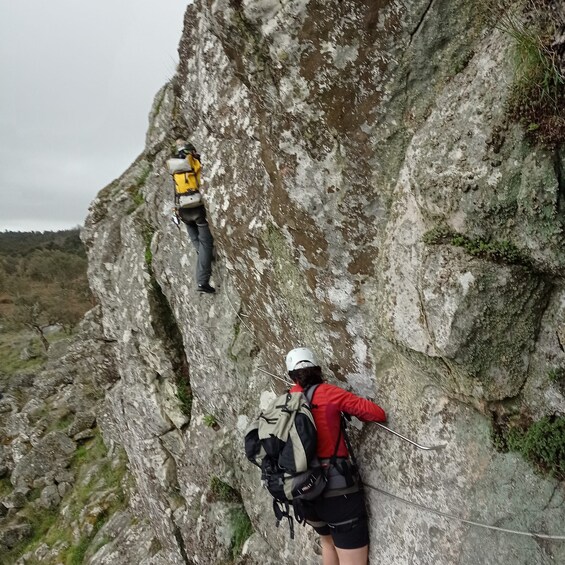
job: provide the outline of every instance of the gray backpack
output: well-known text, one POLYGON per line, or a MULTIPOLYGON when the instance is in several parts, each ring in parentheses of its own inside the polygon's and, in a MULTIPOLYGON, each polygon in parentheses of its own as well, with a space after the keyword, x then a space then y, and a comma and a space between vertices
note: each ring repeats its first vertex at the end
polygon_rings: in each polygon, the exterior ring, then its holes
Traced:
MULTIPOLYGON (((316 456, 317 442, 317 432, 310 406, 313 396, 318 385, 314 385, 305 392, 289 392, 276 398, 271 404, 250 426, 246 432, 245 441, 246 458, 261 469, 261 478, 265 487, 274 498, 273 505, 278 521, 283 517, 288 517, 291 528, 291 537, 293 537, 292 521, 288 512, 289 504, 301 499, 310 500, 319 497, 326 486, 326 476, 316 456)), ((302 521, 294 512, 298 522, 302 521)))

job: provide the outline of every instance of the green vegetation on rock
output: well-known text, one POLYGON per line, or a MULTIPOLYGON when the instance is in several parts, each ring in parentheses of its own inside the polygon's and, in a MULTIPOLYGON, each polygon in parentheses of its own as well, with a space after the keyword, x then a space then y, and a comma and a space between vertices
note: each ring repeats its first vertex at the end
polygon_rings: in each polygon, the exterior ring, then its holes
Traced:
POLYGON ((145 243, 145 262, 148 267, 151 267, 153 257, 151 249, 151 244, 153 236, 155 232, 154 228, 148 224, 143 225, 142 233, 143 239, 145 243))
MULTIPOLYGON (((26 331, 6 331, 0 333, 0 371, 6 375, 11 375, 17 373, 34 370, 39 367, 44 363, 46 358, 43 351, 40 340, 32 334, 26 331), (22 352, 26 352, 25 356, 22 352)), ((54 336, 51 336, 47 339, 51 342, 54 336)))
POLYGON ((169 354, 169 358, 173 366, 176 388, 181 411, 190 419, 192 408, 192 392, 190 384, 190 375, 181 332, 167 298, 163 292, 153 273, 150 268, 151 280, 150 294, 151 322, 155 333, 160 336, 169 354))
POLYGON ((153 168, 151 163, 145 165, 138 176, 133 184, 127 189, 132 199, 134 204, 127 212, 128 214, 132 213, 135 209, 144 204, 145 200, 143 195, 141 192, 141 188, 145 185, 150 174, 153 168))
POLYGON ((210 489, 214 499, 221 502, 228 503, 241 503, 241 496, 238 491, 220 479, 216 476, 212 476, 210 483, 210 489))
POLYGON ((179 378, 176 383, 177 387, 177 398, 180 403, 181 410, 185 416, 190 417, 191 415, 193 398, 192 394, 191 389, 188 383, 179 378))
POLYGON ((206 414, 203 419, 204 424, 208 427, 214 428, 218 426, 218 424, 217 420, 214 415, 210 414, 206 414))
POLYGON ((55 509, 44 509, 38 506, 29 505, 19 513, 24 520, 24 523, 30 527, 30 536, 26 536, 26 538, 6 552, 4 556, 6 563, 13 563, 28 550, 35 547, 42 542, 47 534, 54 526, 58 519, 58 511, 55 509))
POLYGON ((76 565, 83 563, 85 555, 98 531, 113 514, 126 506, 127 500, 123 486, 127 470, 125 453, 117 452, 110 458, 101 436, 98 432, 95 437, 78 448, 73 457, 70 468, 74 471, 76 478, 73 489, 66 494, 61 504, 62 512, 57 508, 45 509, 35 502, 39 497, 39 489, 27 496, 30 502, 21 512, 22 516, 31 529, 31 534, 11 549, 5 557, 9 562, 14 562, 25 553, 32 551, 41 543, 45 543, 49 547, 58 549, 58 562, 67 565, 76 565), (77 525, 79 532, 89 532, 76 539, 77 525))
POLYGON ((500 7, 505 10, 498 22, 498 27, 513 39, 515 50, 515 74, 508 106, 508 112, 510 117, 523 125, 529 138, 538 143, 553 146, 565 140, 565 116, 563 112, 565 105, 565 78, 559 68, 558 45, 554 43, 561 24, 558 19, 556 12, 552 12, 542 0, 527 0, 522 3, 521 9, 514 3, 499 1, 500 7))
POLYGON ((511 419, 507 418, 493 426, 493 444, 501 452, 513 451, 519 453, 540 471, 561 480, 565 480, 565 417, 554 415, 545 417, 537 421, 526 421, 525 417, 511 419))
POLYGON ((555 368, 548 371, 548 377, 550 381, 554 383, 558 383, 565 382, 565 368, 561 367, 557 367, 559 368, 555 368))
POLYGON ((212 497, 215 501, 234 505, 229 511, 229 524, 232 532, 231 539, 230 551, 233 561, 241 554, 242 547, 245 542, 253 532, 253 528, 251 522, 242 502, 242 498, 239 492, 216 476, 213 476, 210 482, 210 489, 212 497))
POLYGON ((305 341, 316 344, 319 328, 314 321, 317 317, 315 310, 309 295, 305 278, 294 257, 293 252, 279 228, 271 224, 268 228, 267 233, 263 236, 263 240, 271 252, 277 286, 281 294, 281 298, 287 308, 295 323, 302 333, 305 341))
POLYGON ((250 537, 253 532, 253 528, 250 519, 243 506, 239 506, 230 510, 230 524, 232 527, 231 549, 232 558, 235 560, 241 553, 245 541, 250 537))
POLYGON ((541 470, 561 480, 565 480, 565 417, 550 416, 552 417, 545 417, 526 428, 510 428, 507 438, 507 443, 509 450, 518 452, 535 465, 541 470))
POLYGON ((500 263, 515 264, 526 266, 531 265, 529 258, 511 242, 507 241, 488 241, 478 238, 470 238, 462 234, 456 232, 445 226, 437 226, 424 234, 422 239, 425 244, 432 245, 447 244, 462 248, 470 255, 481 258, 500 263))

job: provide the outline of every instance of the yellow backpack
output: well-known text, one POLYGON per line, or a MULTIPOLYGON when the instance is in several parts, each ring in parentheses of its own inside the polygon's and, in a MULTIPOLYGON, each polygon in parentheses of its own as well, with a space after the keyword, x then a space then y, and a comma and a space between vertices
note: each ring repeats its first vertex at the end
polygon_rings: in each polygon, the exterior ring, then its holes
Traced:
POLYGON ((200 184, 201 166, 200 161, 189 154, 185 159, 181 159, 175 158, 167 160, 167 168, 172 175, 175 185, 175 204, 180 208, 192 208, 202 205, 201 195, 199 191, 200 184))
POLYGON ((185 167, 187 170, 172 173, 175 184, 175 190, 178 195, 184 194, 188 192, 194 192, 199 190, 200 185, 201 163, 191 155, 188 155, 185 160, 174 160, 177 161, 187 161, 189 166, 190 167, 185 167))

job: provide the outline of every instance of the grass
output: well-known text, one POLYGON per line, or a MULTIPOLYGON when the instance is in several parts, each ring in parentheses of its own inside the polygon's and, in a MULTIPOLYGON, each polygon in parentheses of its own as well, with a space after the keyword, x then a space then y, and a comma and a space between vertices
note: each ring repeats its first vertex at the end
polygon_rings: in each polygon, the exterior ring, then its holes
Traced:
POLYGON ((79 447, 74 454, 71 465, 77 476, 73 490, 65 497, 67 510, 64 514, 59 514, 58 510, 38 512, 36 520, 39 525, 34 526, 34 536, 14 552, 14 558, 34 549, 41 541, 52 548, 57 544, 62 547, 57 561, 68 565, 77 565, 84 562, 84 557, 97 533, 111 515, 126 505, 126 498, 122 485, 127 471, 125 454, 121 456, 118 465, 113 465, 111 460, 107 459, 107 450, 99 432, 93 439, 79 447), (94 516, 91 522, 92 531, 76 540, 73 536, 74 527, 68 522, 79 520, 81 514, 91 501, 94 494, 110 490, 115 496, 107 501, 107 507, 94 516))
POLYGON ((180 378, 177 378, 176 384, 177 388, 176 396, 179 401, 181 410, 185 416, 189 417, 191 416, 192 408, 193 397, 192 392, 190 386, 188 382, 182 382, 180 378))
POLYGON ((151 172, 153 168, 151 164, 147 164, 143 169, 132 185, 127 188, 127 190, 131 196, 134 205, 126 212, 130 215, 134 210, 146 202, 142 193, 141 194, 141 189, 146 183, 151 172))
POLYGON ((234 562, 241 553, 245 541, 250 537, 253 532, 253 528, 250 520, 243 506, 239 506, 230 510, 230 520, 233 530, 230 549, 234 562))
POLYGON ((210 488, 212 496, 212 500, 229 504, 234 504, 235 506, 229 510, 229 517, 232 534, 230 548, 230 552, 234 562, 241 553, 244 544, 253 532, 253 528, 250 519, 243 506, 241 496, 239 492, 216 476, 213 476, 210 482, 210 488))
MULTIPOLYGON (((105 512, 104 512, 96 516, 91 533, 88 535, 84 536, 75 544, 68 548, 63 557, 65 565, 80 565, 84 562, 84 558, 91 545, 93 540, 98 532, 107 520, 109 515, 105 512)), ((99 545, 98 549, 103 546, 99 545)))
POLYGON ((39 338, 34 337, 30 338, 29 332, 4 332, 0 334, 0 371, 4 373, 10 375, 21 372, 30 371, 39 367, 45 362, 41 344, 39 338), (31 352, 34 357, 27 360, 20 359, 21 350, 26 346, 30 346, 31 352))
POLYGON ((560 25, 541 0, 527 0, 523 5, 522 14, 515 6, 507 7, 498 20, 497 27, 513 39, 515 55, 515 74, 508 106, 508 116, 524 126, 527 137, 534 142, 553 147, 565 140, 565 78, 559 70, 558 61, 559 56, 552 46, 556 28, 560 25))
POLYGON ((58 509, 46 510, 39 507, 29 506, 20 511, 20 515, 24 516, 27 522, 31 527, 31 535, 28 539, 23 540, 12 548, 4 553, 3 558, 6 560, 1 563, 13 563, 31 548, 36 547, 44 538, 47 533, 57 521, 58 517, 58 509))
POLYGON ((145 224, 142 229, 142 236, 145 243, 145 261, 148 267, 151 267, 152 261, 153 255, 152 257, 151 245, 152 239, 155 232, 154 228, 150 224, 145 224))
POLYGON ((69 412, 61 418, 56 419, 50 424, 46 430, 46 433, 53 431, 64 431, 70 426, 74 419, 74 414, 69 412))

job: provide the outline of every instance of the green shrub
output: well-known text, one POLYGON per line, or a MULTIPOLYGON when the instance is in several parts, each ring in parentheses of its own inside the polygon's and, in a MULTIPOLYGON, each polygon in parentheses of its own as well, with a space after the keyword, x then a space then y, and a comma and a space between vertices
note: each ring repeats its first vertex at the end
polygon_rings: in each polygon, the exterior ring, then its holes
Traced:
POLYGON ((510 428, 506 438, 508 449, 512 451, 517 451, 541 470, 561 480, 565 480, 565 417, 550 416, 543 418, 527 427, 518 427, 510 428))

